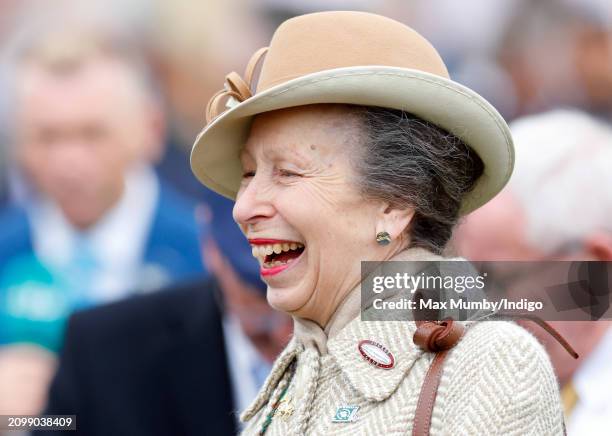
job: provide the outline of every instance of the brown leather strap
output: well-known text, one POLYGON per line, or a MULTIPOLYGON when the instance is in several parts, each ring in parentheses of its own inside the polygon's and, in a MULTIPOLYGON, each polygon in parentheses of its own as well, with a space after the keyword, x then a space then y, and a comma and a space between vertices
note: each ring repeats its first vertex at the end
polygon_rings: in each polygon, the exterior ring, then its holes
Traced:
POLYGON ((443 369, 444 362, 448 353, 448 349, 436 354, 426 374, 420 393, 416 409, 413 425, 412 436, 429 436, 432 414, 443 369))
POLYGON ((443 369, 443 365, 449 350, 458 343, 464 333, 465 329, 462 324, 451 320, 445 320, 440 322, 424 321, 416 321, 417 328, 413 337, 413 342, 424 350, 437 353, 434 358, 425 376, 418 399, 413 426, 413 436, 428 436, 430 430, 432 414, 443 369))
POLYGON ((514 314, 499 312, 498 316, 511 318, 516 319, 523 319, 528 320, 537 324, 542 328, 548 332, 570 355, 576 359, 580 358, 578 354, 562 335, 553 328, 550 324, 539 317, 534 315, 528 314, 514 314))
MULTIPOLYGON (((412 436, 428 436, 430 431, 431 419, 444 364, 449 350, 460 341, 465 331, 464 325, 452 320, 445 320, 440 322, 415 320, 417 328, 412 339, 415 344, 426 351, 436 353, 434 358, 425 376, 418 399, 413 426, 412 436)), ((498 315, 513 318, 527 319, 538 324, 554 337, 574 358, 578 358, 578 354, 564 338, 551 326, 539 317, 526 314, 515 315, 502 313, 498 315)))

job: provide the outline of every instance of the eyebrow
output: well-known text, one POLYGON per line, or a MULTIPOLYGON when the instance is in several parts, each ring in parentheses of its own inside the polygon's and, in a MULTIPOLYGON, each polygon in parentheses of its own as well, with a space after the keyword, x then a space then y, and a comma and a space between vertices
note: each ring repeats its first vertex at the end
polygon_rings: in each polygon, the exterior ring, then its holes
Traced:
MULTIPOLYGON (((281 161, 287 161, 293 163, 299 167, 304 169, 308 167, 311 160, 302 153, 294 150, 290 157, 283 155, 281 151, 284 149, 277 147, 273 147, 270 149, 266 150, 266 154, 271 160, 276 162, 281 161)), ((241 162, 246 158, 249 158, 255 161, 256 160, 252 153, 248 149, 243 148, 239 154, 239 158, 241 162)))
POLYGON ((311 161, 305 154, 295 150, 291 150, 292 152, 289 156, 286 154, 281 154, 281 150, 274 148, 270 153, 271 158, 278 161, 287 161, 295 164, 299 167, 304 168, 308 166, 311 161))

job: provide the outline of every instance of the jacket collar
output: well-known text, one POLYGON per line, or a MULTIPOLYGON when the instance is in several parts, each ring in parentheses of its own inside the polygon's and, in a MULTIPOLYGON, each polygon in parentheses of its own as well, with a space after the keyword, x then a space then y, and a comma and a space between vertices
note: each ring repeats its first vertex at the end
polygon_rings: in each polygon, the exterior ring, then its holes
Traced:
POLYGON ((329 352, 335 359, 337 363, 353 387, 365 398, 370 401, 382 401, 388 398, 397 388, 406 375, 411 369, 414 363, 424 352, 413 344, 412 338, 416 328, 414 321, 362 321, 358 316, 342 330, 337 337, 331 339, 328 343, 329 352), (390 352, 394 359, 394 366, 389 369, 382 369, 366 361, 359 351, 359 345, 362 340, 370 340, 383 346, 390 352))
MULTIPOLYGON (((388 398, 397 388, 401 382, 411 369, 414 362, 425 353, 413 344, 412 337, 416 329, 415 323, 411 321, 380 321, 362 322, 359 315, 326 344, 327 351, 335 360, 354 388, 365 398, 369 401, 382 401, 388 398), (361 355, 358 349, 359 342, 364 339, 369 339, 383 345, 391 352, 395 360, 395 366, 390 369, 381 369, 367 362, 361 355)), ((300 352, 304 349, 303 345, 294 337, 275 362, 269 375, 259 393, 252 403, 240 416, 242 423, 250 420, 268 401, 278 383, 289 366, 300 352)))
MULTIPOLYGON (((361 286, 357 286, 339 308, 327 327, 328 337, 327 348, 353 387, 365 398, 370 401, 383 401, 393 394, 401 382, 411 369, 415 362, 425 352, 413 344, 413 336, 417 325, 412 321, 361 321, 361 286), (366 361, 359 351, 359 343, 364 340, 369 340, 380 344, 390 352, 394 359, 394 367, 387 369, 380 368, 366 361)), ((390 261, 429 261, 442 260, 442 257, 422 248, 411 248, 398 253, 390 261)), ((388 299, 392 300, 397 297, 389 295, 388 299)), ((419 268, 416 262, 413 268, 419 268)))

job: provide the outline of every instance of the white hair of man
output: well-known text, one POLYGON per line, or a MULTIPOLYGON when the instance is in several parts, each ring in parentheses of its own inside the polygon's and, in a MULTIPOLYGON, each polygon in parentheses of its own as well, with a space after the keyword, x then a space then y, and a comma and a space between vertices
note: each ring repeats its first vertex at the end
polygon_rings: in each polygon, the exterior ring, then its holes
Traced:
POLYGON ((531 244, 548 253, 558 251, 573 243, 578 243, 594 231, 612 231, 612 128, 601 121, 583 112, 575 110, 556 110, 547 113, 521 118, 511 124, 516 150, 515 171, 509 183, 509 189, 523 207, 527 220, 526 237, 531 244))

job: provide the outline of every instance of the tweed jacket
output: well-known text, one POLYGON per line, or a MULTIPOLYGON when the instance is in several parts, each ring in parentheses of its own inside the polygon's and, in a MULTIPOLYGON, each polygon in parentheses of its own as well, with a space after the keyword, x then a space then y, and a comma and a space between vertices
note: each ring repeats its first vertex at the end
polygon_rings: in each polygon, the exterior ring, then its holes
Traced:
MULTIPOLYGON (((361 321, 359 314, 360 293, 357 289, 352 291, 324 330, 311 321, 296 319, 294 337, 276 361, 268 378, 252 405, 240 417, 245 422, 244 435, 259 434, 268 421, 265 435, 411 435, 417 402, 423 381, 434 355, 415 346, 411 341, 417 325, 411 321, 361 321), (366 361, 358 350, 358 342, 369 339, 383 345, 395 357, 395 365, 389 369, 380 368, 366 361), (334 423, 334 418, 341 407, 354 411, 354 419, 334 423), (278 406, 271 420, 268 415, 278 401, 278 406)), ((465 322, 466 334, 447 356, 433 411, 430 435, 562 435, 564 431, 562 409, 557 381, 547 354, 534 337, 516 323, 505 321, 465 322)))

